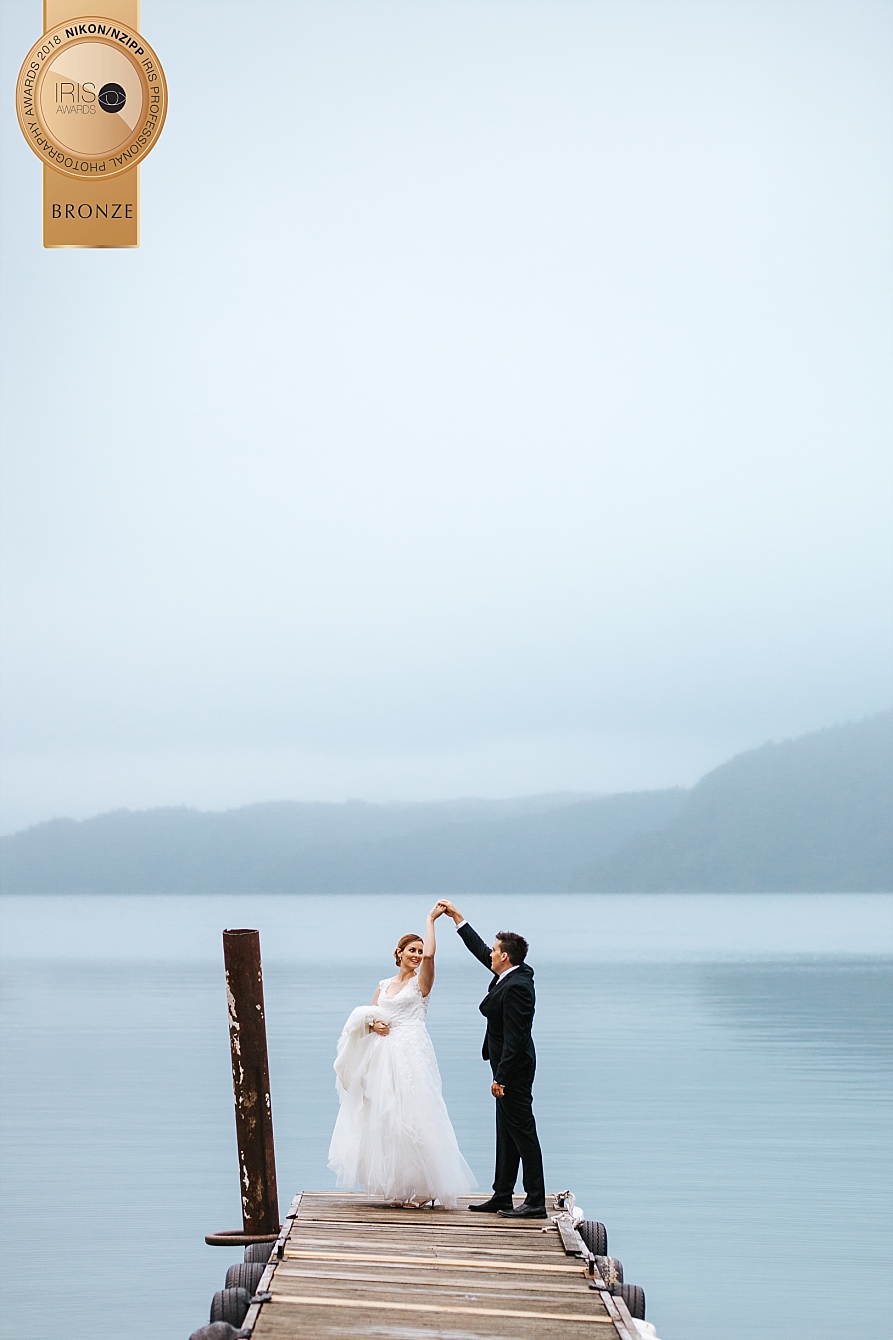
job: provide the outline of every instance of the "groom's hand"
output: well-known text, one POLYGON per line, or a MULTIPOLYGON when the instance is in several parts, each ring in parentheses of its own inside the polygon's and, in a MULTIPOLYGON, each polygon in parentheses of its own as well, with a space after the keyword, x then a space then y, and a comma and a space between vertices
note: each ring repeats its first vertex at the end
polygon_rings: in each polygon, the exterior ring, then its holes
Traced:
POLYGON ((494 1081, 491 1085, 491 1094, 497 1098, 503 1098, 505 1095, 505 1090, 503 1085, 499 1084, 494 1081))
POLYGON ((456 924, 464 919, 456 907, 448 899, 443 899, 438 901, 438 906, 448 915, 451 917, 456 924))

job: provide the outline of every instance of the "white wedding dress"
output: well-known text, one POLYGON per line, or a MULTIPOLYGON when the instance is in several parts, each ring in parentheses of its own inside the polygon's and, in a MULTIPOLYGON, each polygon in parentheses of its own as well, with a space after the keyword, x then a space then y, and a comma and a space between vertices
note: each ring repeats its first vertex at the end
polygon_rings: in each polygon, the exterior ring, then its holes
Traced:
POLYGON ((477 1184, 459 1149, 442 1095, 441 1079, 434 1050, 425 1022, 429 999, 422 996, 415 976, 392 999, 386 995, 395 978, 381 981, 378 1006, 360 1007, 351 1013, 339 1040, 335 1069, 340 1108, 330 1146, 328 1167, 336 1173, 338 1187, 361 1190, 389 1201, 438 1201, 446 1208, 455 1208, 456 1200, 477 1184), (368 1030, 375 1019, 386 1021, 391 1029, 385 1038, 368 1030))

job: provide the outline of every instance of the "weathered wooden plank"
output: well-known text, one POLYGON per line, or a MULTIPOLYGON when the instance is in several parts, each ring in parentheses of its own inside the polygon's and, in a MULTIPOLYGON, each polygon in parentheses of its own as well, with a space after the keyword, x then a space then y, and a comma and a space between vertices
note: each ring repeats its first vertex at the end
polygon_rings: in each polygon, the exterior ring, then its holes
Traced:
POLYGON ((483 1228, 433 1224, 425 1225, 401 1226, 390 1224, 370 1224, 353 1221, 323 1221, 299 1219, 294 1222, 293 1233, 332 1234, 342 1235, 348 1233, 375 1235, 414 1236, 424 1241, 436 1236, 446 1240, 456 1238, 471 1241, 489 1241, 503 1246, 515 1244, 527 1250, 537 1250, 545 1243, 556 1249, 564 1250, 563 1245, 555 1228, 551 1224, 534 1235, 528 1231, 514 1232, 510 1230, 492 1231, 483 1228))
POLYGON ((322 1277, 347 1273, 373 1278, 442 1281, 455 1277, 475 1288, 481 1287, 481 1281, 490 1281, 497 1286, 509 1290, 519 1288, 536 1289, 548 1285, 583 1292, 590 1291, 591 1281, 583 1270, 578 1272, 552 1271, 535 1269, 519 1272, 480 1263, 471 1268, 448 1261, 405 1262, 401 1259, 382 1262, 347 1257, 318 1259, 310 1257, 296 1259, 287 1257, 280 1265, 279 1275, 308 1273, 322 1277))
MULTIPOLYGON (((421 1269, 410 1271, 398 1266, 382 1268, 386 1273, 373 1275, 350 1272, 333 1268, 318 1270, 280 1264, 275 1275, 280 1287, 285 1288, 287 1279, 316 1279, 368 1284, 382 1284, 382 1288, 398 1285, 407 1289, 437 1287, 465 1290, 472 1287, 467 1276, 450 1276, 421 1269)), ((552 1293, 582 1296, 581 1284, 588 1288, 585 1275, 578 1281, 556 1282, 552 1280, 502 1277, 481 1272, 475 1277, 474 1286, 477 1290, 485 1286, 489 1294, 502 1293, 506 1296, 535 1295, 542 1293, 552 1293)))
POLYGON ((562 1245, 555 1226, 549 1225, 534 1235, 528 1231, 494 1230, 475 1226, 439 1224, 435 1223, 406 1225, 390 1223, 369 1223, 357 1220, 334 1221, 330 1220, 296 1219, 294 1223, 294 1233, 327 1233, 342 1234, 346 1232, 408 1236, 430 1238, 433 1234, 445 1238, 462 1238, 471 1241, 488 1240, 505 1245, 514 1243, 535 1249, 544 1239, 558 1247, 562 1245))
POLYGON ((572 1334, 564 1322, 467 1316, 460 1318, 434 1314, 390 1314, 379 1311, 275 1307, 271 1304, 263 1309, 253 1340, 357 1340, 361 1337, 374 1336, 376 1340, 576 1340, 585 1336, 592 1340, 617 1340, 609 1324, 590 1328, 575 1327, 572 1334))
POLYGON ((556 1239, 548 1242, 544 1242, 521 1238, 513 1241, 499 1236, 493 1237, 411 1233, 387 1233, 383 1231, 364 1233, 345 1228, 343 1233, 333 1234, 329 1228, 323 1233, 308 1233, 303 1230, 292 1241, 337 1242, 353 1241, 366 1245, 381 1242, 410 1242, 419 1244, 421 1249, 481 1252, 488 1251, 498 1255, 510 1256, 517 1253, 525 1257, 534 1259, 545 1256, 565 1257, 561 1243, 556 1239))
POLYGON ((602 1292, 601 1297, 606 1309, 614 1321, 616 1331, 621 1340, 640 1340, 639 1334, 623 1299, 619 1296, 613 1296, 607 1292, 602 1292))
POLYGON ((490 1239, 496 1242, 525 1244, 534 1248, 544 1239, 558 1246, 561 1241, 555 1224, 547 1223, 534 1232, 529 1230, 503 1229, 454 1221, 450 1223, 431 1221, 408 1224, 393 1221, 371 1222, 359 1218, 336 1220, 325 1218, 297 1218, 294 1222, 294 1232, 333 1233, 356 1232, 427 1236, 439 1234, 445 1237, 463 1237, 472 1240, 490 1239))
POLYGON ((456 1307, 474 1309, 482 1316, 502 1315, 508 1312, 520 1312, 525 1315, 547 1312, 553 1321, 566 1317, 588 1318, 600 1317, 608 1324, 612 1321, 604 1307, 583 1306, 580 1301, 552 1295, 518 1297, 509 1295, 492 1295, 488 1292, 430 1291, 403 1292, 373 1289, 334 1289, 327 1293, 324 1287, 273 1291, 277 1298, 296 1298, 304 1301, 313 1300, 339 1299, 355 1307, 368 1307, 377 1310, 404 1310, 403 1305, 418 1304, 423 1311, 446 1310, 456 1307))
MULTIPOLYGON (((374 1263, 389 1263, 407 1266, 414 1265, 458 1267, 472 1270, 481 1269, 481 1260, 466 1258, 444 1258, 347 1252, 317 1251, 309 1249, 295 1250, 288 1248, 285 1253, 285 1260, 304 1259, 374 1263)), ((529 1271, 580 1275, 580 1267, 567 1265, 488 1261, 488 1268, 510 1271, 529 1271)))
MULTIPOLYGON (((412 1249, 420 1254, 429 1253, 434 1256, 461 1251, 471 1256, 494 1260, 502 1258, 535 1262, 542 1260, 553 1260, 568 1263, 564 1251, 515 1249, 477 1242, 422 1240, 413 1235, 410 1242, 412 1249)), ((381 1235, 332 1237, 316 1237, 303 1234, 290 1238, 286 1246, 287 1251, 307 1249, 328 1250, 339 1253, 345 1250, 363 1251, 373 1246, 383 1254, 406 1249, 408 1238, 386 1237, 381 1235)))
POLYGON ((351 1206, 320 1202, 308 1202, 302 1208, 302 1217, 308 1215, 329 1216, 341 1219, 346 1218, 373 1216, 406 1222, 436 1219, 447 1221, 451 1219, 496 1223, 510 1228, 531 1227, 536 1228, 542 1223, 542 1219, 519 1219, 502 1217, 492 1214, 476 1214, 463 1205, 449 1210, 440 1206, 425 1206, 413 1208, 390 1206, 382 1202, 358 1202, 351 1206))
POLYGON ((611 1296, 611 1300, 623 1326, 631 1340, 639 1340, 638 1332, 633 1319, 622 1296, 618 1295, 616 1296, 611 1296))
POLYGON ((426 1302, 452 1302, 487 1306, 562 1309, 574 1314, 608 1315, 599 1295, 584 1288, 566 1288, 550 1294, 534 1287, 507 1289, 504 1279, 495 1285, 488 1277, 476 1280, 418 1280, 408 1283, 385 1279, 370 1281, 359 1287, 348 1281, 340 1281, 334 1275, 290 1277, 277 1272, 274 1291, 290 1296, 341 1297, 356 1301, 370 1298, 426 1302))
MULTIPOLYGON (((392 1204, 382 1198, 369 1196, 362 1193, 337 1192, 333 1194, 312 1192, 304 1192, 305 1205, 316 1204, 329 1204, 342 1208, 352 1205, 389 1206, 392 1204)), ((466 1208, 471 1204, 479 1204, 482 1193, 457 1197, 456 1205, 461 1209, 466 1208)), ((524 1198, 522 1194, 514 1194, 512 1203, 521 1203, 524 1198)), ((395 1207, 399 1210, 406 1208, 407 1213, 415 1213, 415 1207, 405 1207, 401 1206, 395 1207)), ((561 1207, 555 1205, 554 1212, 560 1212, 561 1207)), ((439 1212, 445 1212, 443 1206, 437 1206, 439 1212)))
POLYGON ((562 1323, 612 1325, 611 1319, 605 1316, 577 1314, 569 1312, 552 1312, 512 1309, 500 1309, 440 1304, 425 1304, 396 1301, 377 1301, 365 1297, 361 1300, 345 1298, 285 1294, 273 1291, 272 1304, 285 1303, 293 1305, 308 1305, 317 1308, 348 1308, 352 1310, 419 1313, 511 1318, 529 1320, 557 1321, 562 1323))
POLYGON ((496 1219, 488 1215, 483 1224, 477 1216, 461 1216, 458 1211, 413 1216, 410 1220, 398 1217, 398 1212, 376 1214, 371 1212, 339 1216, 328 1210, 317 1214, 311 1213, 300 1215, 300 1223, 318 1223, 364 1225, 379 1227, 404 1229, 413 1224, 419 1229, 437 1227, 465 1232, 486 1231, 513 1235, 518 1234, 536 1235, 543 1230, 544 1220, 517 1221, 496 1219))
POLYGON ((481 1229, 464 1229, 433 1225, 407 1227, 388 1224, 370 1224, 347 1221, 340 1222, 304 1220, 295 1220, 294 1233, 330 1234, 341 1236, 348 1233, 382 1236, 416 1237, 420 1240, 428 1240, 436 1236, 444 1240, 457 1239, 472 1241, 488 1241, 501 1246, 516 1245, 526 1250, 538 1250, 544 1241, 550 1243, 554 1248, 564 1250, 556 1230, 550 1228, 535 1235, 528 1232, 491 1232, 481 1229))
MULTIPOLYGON (((475 1198, 469 1197, 460 1199, 457 1209, 449 1210, 439 1207, 426 1206, 408 1209, 389 1205, 385 1202, 370 1200, 356 1193, 334 1196, 305 1192, 299 1217, 329 1217, 340 1221, 375 1220, 379 1222, 392 1221, 404 1223, 437 1220, 467 1220, 470 1224, 483 1219, 495 1227, 512 1231, 537 1231, 541 1226, 542 1220, 520 1220, 502 1219, 495 1215, 477 1216, 469 1215, 467 1207, 475 1198)), ((514 1204, 520 1204, 523 1197, 514 1197, 514 1204)))

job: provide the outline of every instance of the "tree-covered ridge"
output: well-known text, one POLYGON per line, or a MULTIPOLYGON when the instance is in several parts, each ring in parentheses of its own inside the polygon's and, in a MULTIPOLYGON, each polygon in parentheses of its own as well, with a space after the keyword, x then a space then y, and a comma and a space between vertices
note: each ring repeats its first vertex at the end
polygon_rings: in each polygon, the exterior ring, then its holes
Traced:
POLYGON ((555 795, 503 801, 465 800, 412 804, 270 802, 220 813, 180 808, 113 812, 79 822, 61 818, 0 839, 2 890, 8 893, 101 893, 400 892, 452 895, 489 892, 630 891, 893 891, 893 712, 745 752, 707 774, 694 788, 590 797, 555 795))
POLYGON ((893 891, 893 713, 889 712, 855 723, 834 727, 777 744, 771 743, 739 755, 708 774, 692 789, 675 817, 664 830, 634 836, 577 873, 572 882, 574 888, 596 891, 893 891))

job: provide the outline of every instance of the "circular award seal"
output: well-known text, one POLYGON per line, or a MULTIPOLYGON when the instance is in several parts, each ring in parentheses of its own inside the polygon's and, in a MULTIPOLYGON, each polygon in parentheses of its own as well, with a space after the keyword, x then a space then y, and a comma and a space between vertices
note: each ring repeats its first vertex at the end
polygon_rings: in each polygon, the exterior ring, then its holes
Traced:
POLYGON ((98 17, 73 19, 46 32, 25 58, 17 83, 16 104, 20 127, 36 155, 56 171, 72 178, 113 177, 130 170, 148 154, 161 132, 166 113, 167 93, 163 70, 153 50, 139 34, 115 21, 98 17))

